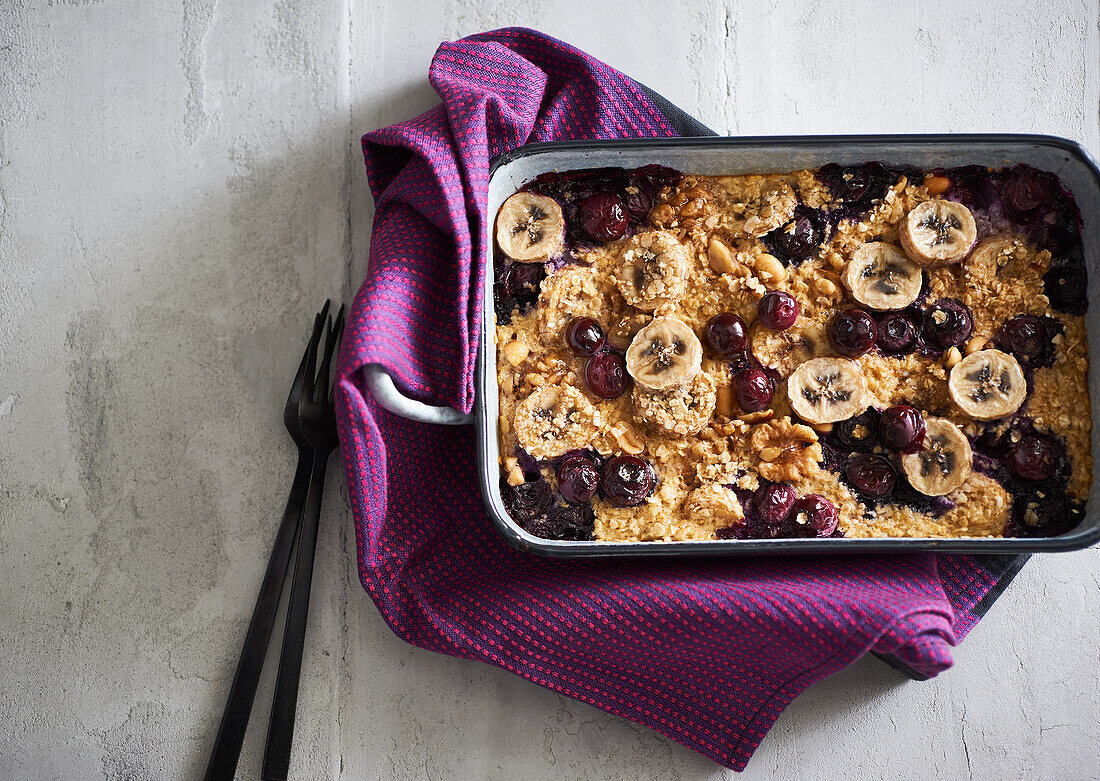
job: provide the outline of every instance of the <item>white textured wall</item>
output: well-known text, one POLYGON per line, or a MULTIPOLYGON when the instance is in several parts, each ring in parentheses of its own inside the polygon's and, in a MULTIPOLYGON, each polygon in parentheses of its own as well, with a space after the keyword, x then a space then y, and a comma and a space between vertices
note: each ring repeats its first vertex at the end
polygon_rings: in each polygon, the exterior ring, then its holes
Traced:
MULTIPOLYGON (((0 647, 0 778, 191 778, 201 773, 282 507, 294 457, 279 417, 306 327, 326 294, 350 293, 366 261, 371 211, 357 145, 363 131, 411 116, 435 102, 425 72, 438 41, 503 25, 532 25, 570 41, 654 87, 720 131, 738 134, 922 131, 1030 131, 1069 135, 1100 154, 1100 38, 1096 2, 837 3, 671 2, 466 2, 135 0, 0 2, 0 647)), ((1100 553, 1092 551, 1036 559, 957 652, 955 668, 931 683, 910 683, 868 659, 799 697, 768 736, 743 777, 1100 778, 1100 553)), ((652 733, 489 668, 414 650, 393 638, 358 585, 346 498, 334 467, 320 544, 294 760, 300 778, 719 778, 730 773, 652 733)), ((252 730, 241 777, 258 774, 263 729, 252 730)), ((269 674, 257 713, 268 709, 269 674)))

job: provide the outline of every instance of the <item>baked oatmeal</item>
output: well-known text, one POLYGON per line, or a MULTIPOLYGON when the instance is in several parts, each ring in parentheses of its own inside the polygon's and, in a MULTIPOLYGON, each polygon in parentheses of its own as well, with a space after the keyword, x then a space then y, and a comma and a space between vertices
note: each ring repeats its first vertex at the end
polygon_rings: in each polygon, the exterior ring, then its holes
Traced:
POLYGON ((766 175, 696 176, 657 166, 552 173, 530 182, 502 205, 495 222, 495 309, 502 497, 513 520, 535 536, 571 540, 695 540, 794 537, 985 537, 1058 535, 1079 523, 1092 480, 1084 263, 1076 204, 1054 175, 1025 166, 921 171, 868 163, 766 175))

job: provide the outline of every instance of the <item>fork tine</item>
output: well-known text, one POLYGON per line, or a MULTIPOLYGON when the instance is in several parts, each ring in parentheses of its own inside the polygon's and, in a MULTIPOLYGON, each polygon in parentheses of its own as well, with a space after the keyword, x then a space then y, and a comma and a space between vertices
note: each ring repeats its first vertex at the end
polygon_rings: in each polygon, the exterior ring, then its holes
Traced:
MULTIPOLYGON (((332 345, 334 350, 340 346, 342 339, 343 331, 345 327, 345 309, 342 304, 337 316, 334 332, 332 339, 332 345)), ((333 402, 333 397, 334 385, 329 391, 328 398, 329 402, 333 402)))
POLYGON ((315 390, 316 360, 328 308, 330 303, 327 299, 320 313, 316 314, 313 330, 307 351, 306 375, 304 387, 304 395, 305 399, 311 399, 315 390))
POLYGON ((331 363, 335 348, 338 343, 343 324, 344 308, 342 304, 335 321, 335 326, 331 316, 328 322, 326 332, 326 343, 325 352, 319 372, 315 398, 319 403, 329 398, 329 384, 331 363))

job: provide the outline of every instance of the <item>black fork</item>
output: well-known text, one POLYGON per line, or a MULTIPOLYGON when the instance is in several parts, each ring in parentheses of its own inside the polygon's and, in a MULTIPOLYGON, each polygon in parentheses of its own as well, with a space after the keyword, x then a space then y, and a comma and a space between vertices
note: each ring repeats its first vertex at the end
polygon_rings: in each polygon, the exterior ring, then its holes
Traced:
MULTIPOLYGON (((328 316, 330 304, 327 300, 320 313, 316 316, 312 334, 297 371, 284 410, 284 423, 298 449, 298 461, 292 486, 242 649, 205 776, 210 781, 234 778, 264 659, 269 643, 290 561, 296 543, 319 453, 309 432, 316 430, 316 423, 304 421, 303 403, 310 421, 318 420, 318 405, 313 399, 322 381, 324 385, 323 399, 328 397, 328 375, 332 357, 343 326, 343 307, 334 326, 328 316), (322 363, 323 380, 316 375, 316 360, 323 336, 327 336, 322 363)), ((333 448, 330 444, 324 455, 325 461, 333 448)), ((334 415, 331 439, 335 439, 334 415)))
MULTIPOLYGON (((296 560, 264 757, 262 778, 266 781, 285 781, 288 775, 301 666, 321 503, 328 460, 338 442, 332 389, 329 384, 330 368, 335 346, 341 338, 344 322, 344 310, 342 306, 334 324, 330 318, 327 327, 326 349, 313 393, 303 393, 298 402, 298 421, 302 435, 314 453, 307 500, 301 522, 296 560)), ((307 354, 307 375, 311 376, 318 352, 314 349, 307 354)))

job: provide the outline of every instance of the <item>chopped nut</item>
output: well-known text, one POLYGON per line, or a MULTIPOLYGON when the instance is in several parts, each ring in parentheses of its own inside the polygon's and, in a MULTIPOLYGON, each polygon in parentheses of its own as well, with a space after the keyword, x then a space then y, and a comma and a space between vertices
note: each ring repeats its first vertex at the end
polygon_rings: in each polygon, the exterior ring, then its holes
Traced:
POLYGON ((967 355, 980 351, 985 347, 987 340, 983 337, 975 337, 966 342, 965 351, 967 355))
POLYGON ((945 192, 951 185, 950 179, 944 176, 931 174, 926 176, 923 183, 927 190, 930 196, 938 196, 945 192))
POLYGON ((525 482, 525 477, 521 468, 517 465, 509 469, 507 475, 507 481, 509 485, 514 487, 520 485, 525 482))
POLYGON ((954 366, 962 360, 962 355, 958 347, 953 346, 945 353, 943 363, 946 368, 950 368, 954 366))
POLYGON ((514 341, 504 345, 503 352, 506 359, 512 366, 518 366, 525 361, 531 351, 525 343, 518 341, 514 341))
POLYGON ((645 448, 644 442, 631 425, 625 422, 618 422, 612 429, 612 433, 623 452, 633 455, 641 454, 645 448))
POLYGON ((820 278, 815 281, 815 286, 819 293, 826 296, 830 296, 837 292, 837 287, 833 282, 825 278, 820 278))
POLYGON ((716 413, 725 417, 732 417, 735 413, 734 395, 731 386, 727 384, 723 384, 717 386, 716 393, 716 413))
POLYGON ((720 274, 731 273, 735 270, 735 262, 728 247, 720 240, 712 236, 708 244, 707 254, 710 266, 715 272, 720 274))
POLYGON ((773 286, 779 285, 787 279, 787 271, 780 261, 772 255, 764 253, 756 257, 754 265, 756 273, 763 282, 769 283, 773 286))

